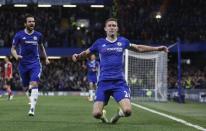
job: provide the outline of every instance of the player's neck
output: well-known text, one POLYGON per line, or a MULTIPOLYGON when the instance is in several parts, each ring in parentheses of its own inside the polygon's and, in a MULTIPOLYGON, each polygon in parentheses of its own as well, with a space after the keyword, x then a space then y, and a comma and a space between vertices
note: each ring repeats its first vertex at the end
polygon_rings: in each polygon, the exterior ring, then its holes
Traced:
POLYGON ((95 60, 90 60, 91 62, 95 62, 95 60))
POLYGON ((30 35, 35 31, 33 30, 29 30, 25 28, 24 30, 26 34, 30 35))
POLYGON ((115 42, 117 40, 117 36, 108 36, 107 35, 106 40, 110 42, 115 42))

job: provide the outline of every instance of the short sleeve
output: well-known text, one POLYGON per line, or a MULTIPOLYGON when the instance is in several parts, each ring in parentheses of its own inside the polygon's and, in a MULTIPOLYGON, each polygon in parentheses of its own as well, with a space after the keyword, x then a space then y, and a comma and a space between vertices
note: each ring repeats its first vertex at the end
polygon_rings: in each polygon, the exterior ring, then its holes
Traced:
POLYGON ((89 49, 91 53, 97 52, 98 50, 98 46, 99 42, 98 41, 100 40, 96 40, 89 49))
POLYGON ((17 32, 13 38, 12 43, 12 45, 17 46, 18 45, 20 41, 20 37, 19 36, 17 32))

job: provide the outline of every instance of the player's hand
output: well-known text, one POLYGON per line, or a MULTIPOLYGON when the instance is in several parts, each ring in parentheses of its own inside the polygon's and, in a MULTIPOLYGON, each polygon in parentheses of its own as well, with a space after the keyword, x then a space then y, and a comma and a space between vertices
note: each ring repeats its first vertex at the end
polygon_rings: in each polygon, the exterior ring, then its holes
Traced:
POLYGON ((24 57, 20 55, 16 55, 18 56, 15 56, 15 58, 17 61, 23 58, 24 57))
POLYGON ((169 52, 168 48, 165 46, 159 46, 158 48, 158 52, 159 51, 169 52))
POLYGON ((79 54, 73 54, 72 56, 72 60, 75 62, 78 60, 79 54))
POLYGON ((50 62, 48 58, 47 57, 45 61, 46 65, 50 64, 50 62))

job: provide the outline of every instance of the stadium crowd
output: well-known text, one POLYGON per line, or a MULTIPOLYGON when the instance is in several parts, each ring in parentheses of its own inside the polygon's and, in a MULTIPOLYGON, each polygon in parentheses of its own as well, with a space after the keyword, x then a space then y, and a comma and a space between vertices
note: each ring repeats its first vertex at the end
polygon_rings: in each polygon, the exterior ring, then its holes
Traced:
POLYGON ((100 32, 100 28, 103 20, 108 17, 108 13, 107 9, 102 9, 95 11, 96 9, 85 7, 83 8, 69 9, 61 7, 55 7, 43 9, 34 7, 17 9, 12 7, 1 7, 0 10, 0 47, 10 47, 11 45, 12 38, 17 30, 23 29, 23 23, 25 11, 29 13, 34 14, 36 21, 36 30, 42 32, 44 36, 44 43, 46 47, 87 47, 91 43, 91 39, 98 37, 98 32, 100 32), (79 29, 76 28, 79 26, 78 21, 80 19, 85 19, 90 20, 89 23, 92 26, 87 27, 83 27, 79 29), (90 13, 94 11, 96 13, 90 13))
POLYGON ((45 37, 44 42, 46 47, 88 47, 94 40, 100 36, 104 36, 103 25, 105 19, 111 16, 111 13, 119 19, 120 33, 130 39, 139 42, 156 44, 154 43, 168 43, 176 41, 177 36, 188 42, 206 41, 206 21, 205 11, 206 1, 204 0, 193 1, 183 0, 164 0, 166 1, 159 0, 155 1, 149 0, 130 0, 126 1, 120 0, 121 1, 114 0, 113 8, 107 6, 102 9, 95 9, 88 7, 83 7, 85 6, 70 9, 61 7, 43 8, 32 7, 26 8, 14 8, 9 6, 1 7, 0 10, 0 47, 11 47, 11 40, 15 32, 23 27, 22 23, 23 15, 26 12, 32 13, 36 16, 37 26, 37 30, 43 33, 45 37), (77 29, 79 19, 87 19, 89 22, 89 26, 77 29), (157 19, 155 18, 157 14, 162 15, 161 19, 157 19))
MULTIPOLYGON (((48 65, 42 64, 42 75, 40 83, 40 90, 45 91, 81 91, 86 90, 87 86, 86 75, 86 70, 82 67, 82 63, 81 62, 75 63, 69 58, 63 58, 65 59, 57 60, 51 60, 51 63, 48 65)), ((17 70, 18 66, 17 68, 18 65, 15 60, 12 60, 13 66, 13 73, 12 88, 15 90, 22 90, 22 85, 21 83, 19 74, 17 70)), ((1 88, 3 83, 3 82, 1 78, 1 88)), ((1 65, 3 65, 3 62, 0 63, 2 63, 1 65)), ((3 69, 2 66, 1 67, 1 69, 3 69)))
MULTIPOLYGON (((186 89, 206 89, 206 66, 202 67, 200 67, 192 65, 184 65, 182 68, 182 72, 181 76, 182 78, 181 82, 181 86, 185 88, 186 89)), ((177 70, 175 66, 174 65, 170 65, 168 73, 168 78, 169 76, 168 83, 169 84, 168 87, 170 89, 174 89, 178 87, 177 82, 178 78, 177 77, 177 70)))
MULTIPOLYGON (((51 64, 47 66, 46 67, 43 63, 42 71, 43 69, 40 85, 40 90, 45 91, 83 91, 87 90, 88 84, 86 80, 86 71, 82 66, 82 61, 81 61, 77 63, 72 62, 71 58, 62 58, 64 59, 56 60, 51 60, 51 64)), ((186 89, 206 89, 206 66, 200 68, 196 66, 192 65, 184 65, 182 71, 182 86, 186 89)), ((174 64, 172 65, 170 64, 168 69, 168 87, 169 89, 173 89, 177 88, 177 68, 174 64)), ((12 61, 14 67, 13 68, 13 79, 12 86, 13 90, 22 90, 22 86, 21 84, 19 75, 17 71, 17 65, 16 61, 12 61)))
MULTIPOLYGON (((206 14, 205 16, 206 8, 206 1, 204 0, 191 1, 185 0, 158 0, 154 1, 150 0, 114 0, 113 8, 106 6, 101 9, 96 9, 85 6, 77 6, 77 8, 65 8, 58 6, 50 8, 39 8, 31 5, 29 8, 16 8, 9 6, 4 6, 0 7, 0 48, 5 47, 11 47, 12 38, 16 31, 23 28, 22 22, 25 12, 26 12, 36 15, 36 29, 44 34, 44 43, 45 47, 79 47, 84 48, 89 47, 94 40, 99 37, 104 35, 104 20, 113 15, 117 17, 119 21, 120 34, 135 42, 140 42, 153 44, 160 43, 173 43, 178 37, 187 42, 187 43, 200 42, 206 41, 206 14), (82 27, 78 23, 78 19, 87 19, 90 25, 82 27), (156 18, 157 14, 161 15, 161 18, 156 18)), ((52 60, 51 64, 47 67, 43 66, 42 78, 40 87, 45 90, 55 91, 56 90, 85 90, 87 85, 85 77, 86 71, 81 66, 81 62, 75 65, 68 57, 61 60, 52 60)), ((199 68, 195 66, 185 67, 184 66, 182 78, 182 86, 188 88, 206 88, 206 67, 202 68, 199 68)), ((177 88, 177 74, 176 67, 172 67, 175 65, 170 65, 169 72, 169 88, 177 88)), ((14 66, 13 81, 13 87, 17 90, 21 90, 21 87, 19 75, 17 71, 17 62, 12 61, 14 66)))
POLYGON ((147 42, 160 43, 166 43, 176 41, 176 38, 179 37, 183 40, 190 42, 205 41, 206 37, 205 23, 206 19, 205 15, 206 9, 204 8, 206 5, 206 1, 202 0, 195 1, 181 0, 164 0, 166 1, 158 0, 153 1, 151 0, 131 0, 127 1, 119 1, 118 6, 119 4, 119 12, 118 16, 120 16, 120 23, 122 29, 122 33, 130 39, 138 39, 143 40, 147 42), (161 15, 161 18, 156 18, 157 14, 161 15))

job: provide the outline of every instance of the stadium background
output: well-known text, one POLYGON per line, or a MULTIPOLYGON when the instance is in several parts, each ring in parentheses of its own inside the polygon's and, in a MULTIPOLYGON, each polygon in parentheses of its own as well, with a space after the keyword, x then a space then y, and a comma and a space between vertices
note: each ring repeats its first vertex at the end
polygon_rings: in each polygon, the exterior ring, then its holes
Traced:
MULTIPOLYGON (((154 45, 168 45, 176 42, 177 38, 180 38, 182 42, 182 58, 183 70, 182 74, 183 78, 182 83, 185 88, 187 79, 192 79, 192 84, 190 88, 206 88, 205 70, 205 53, 206 47, 205 43, 206 39, 205 18, 204 14, 205 12, 204 6, 206 2, 201 0, 196 1, 174 0, 159 0, 155 1, 145 0, 113 1, 87 1, 79 2, 76 8, 66 8, 62 7, 62 3, 57 1, 50 4, 56 4, 49 8, 41 8, 31 4, 33 1, 17 1, 3 1, 0 8, 1 13, 0 18, 0 36, 1 56, 10 55, 10 50, 12 38, 16 31, 23 28, 23 15, 26 13, 34 14, 37 20, 36 26, 36 30, 43 32, 45 37, 44 44, 47 50, 49 56, 59 56, 63 59, 52 60, 52 64, 47 68, 43 67, 42 87, 49 84, 49 90, 73 90, 73 88, 81 90, 85 84, 83 80, 84 75, 76 70, 81 70, 81 62, 75 65, 71 62, 70 57, 74 52, 78 52, 90 46, 96 39, 105 35, 103 29, 105 19, 113 16, 119 18, 120 34, 124 36, 133 42, 154 45), (13 7, 13 3, 20 3, 29 4, 28 7, 13 7), (104 8, 91 8, 90 4, 104 4, 104 8), (59 78, 53 83, 48 83, 55 78, 59 78), (160 13, 161 18, 155 18, 160 13), (50 76, 46 81, 46 76, 50 76), (76 85, 78 83, 82 86, 76 85)), ((177 63, 176 55, 177 49, 173 48, 169 54, 169 88, 176 88, 177 71, 176 67, 177 63)), ((14 89, 21 89, 18 73, 14 69, 14 89)), ((52 1, 40 1, 48 4, 52 1)), ((70 1, 74 4, 77 1, 70 1)))
MULTIPOLYGON (((11 41, 16 31, 23 28, 23 16, 27 13, 35 14, 36 20, 36 29, 44 34, 44 42, 47 52, 51 59, 51 64, 48 66, 43 65, 43 70, 40 87, 40 91, 72 91, 77 92, 86 90, 87 86, 85 79, 86 70, 81 67, 82 61, 75 64, 71 60, 71 55, 76 52, 80 52, 88 47, 99 37, 104 37, 105 34, 103 29, 105 20, 110 17, 116 17, 119 21, 120 32, 119 33, 127 38, 132 42, 145 44, 154 46, 161 45, 165 45, 167 46, 174 43, 178 40, 181 42, 182 56, 181 64, 182 64, 182 74, 181 86, 186 93, 187 99, 195 101, 200 101, 200 92, 206 92, 206 17, 206 1, 204 0, 118 0, 58 0, 0 0, 0 56, 2 57, 10 54, 11 41), (28 7, 14 7, 15 4, 24 4, 28 7), (52 7, 38 7, 39 4, 48 4, 52 7), (104 5, 100 8, 93 8, 89 5, 104 5), (67 5, 69 4, 76 5, 76 7, 63 7, 63 5, 67 5)), ((168 93, 177 91, 177 49, 173 47, 168 55, 168 93)), ((22 90, 19 76, 17 70, 17 64, 15 60, 11 58, 14 68, 14 78, 12 88, 15 91, 20 91, 22 90)), ((198 121, 205 127, 205 119, 198 121)), ((205 105, 200 105, 199 110, 205 109, 205 105)), ((19 104, 14 101, 14 105, 18 106, 19 104)), ((6 107, 8 103, 1 103, 6 107)), ((42 98, 43 101, 49 98, 42 98)), ((1 59, 1 64, 3 63, 3 59, 1 59)), ((16 99, 22 100, 22 97, 16 99)), ((0 118, 2 121, 4 117, 0 118)))

